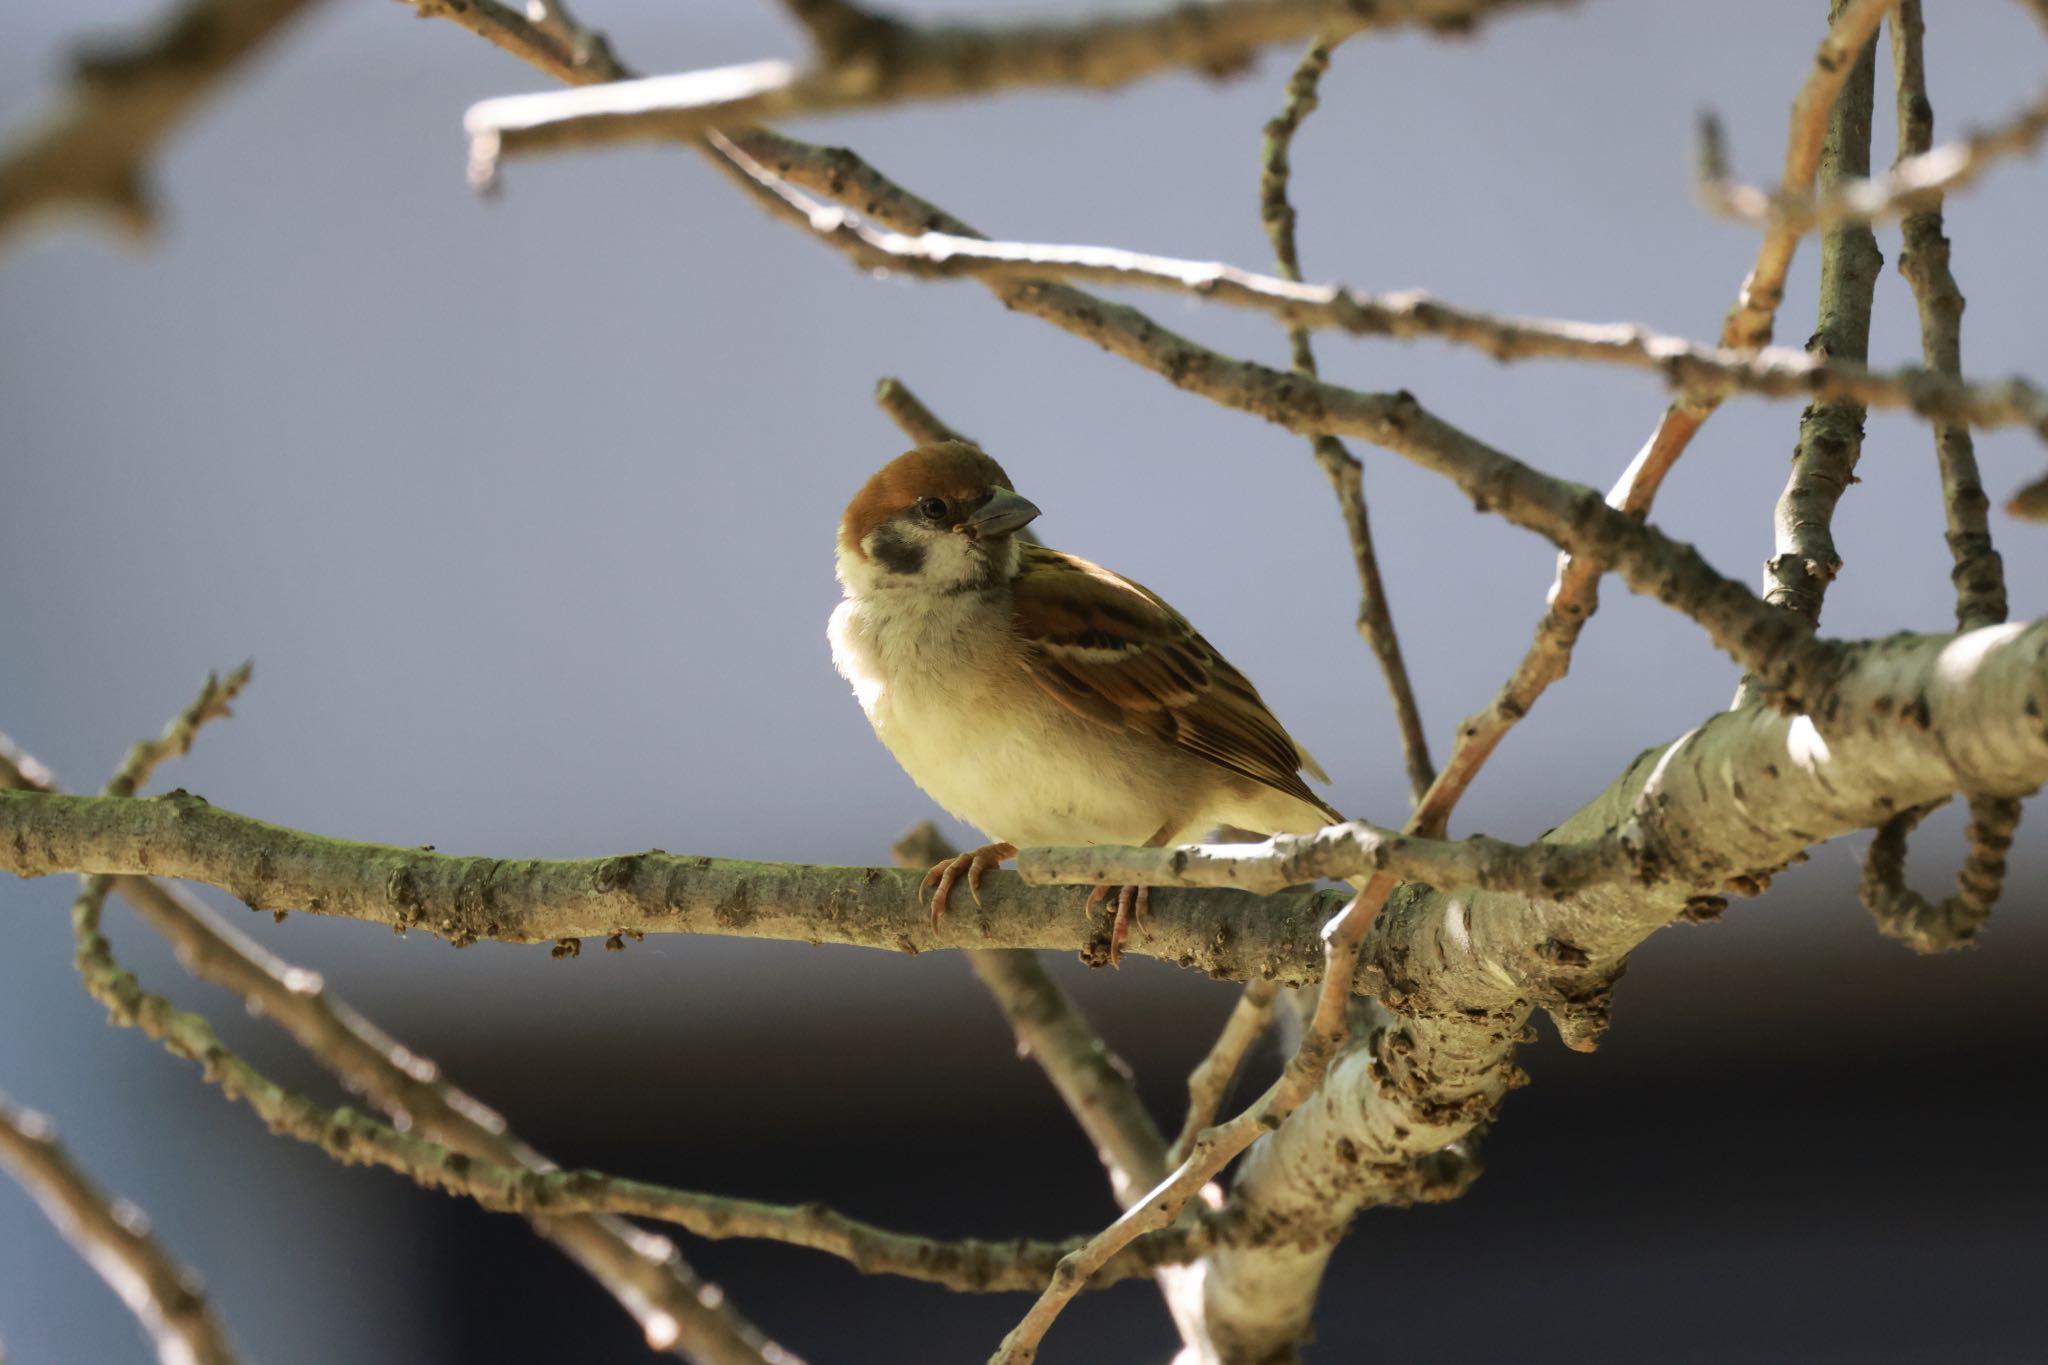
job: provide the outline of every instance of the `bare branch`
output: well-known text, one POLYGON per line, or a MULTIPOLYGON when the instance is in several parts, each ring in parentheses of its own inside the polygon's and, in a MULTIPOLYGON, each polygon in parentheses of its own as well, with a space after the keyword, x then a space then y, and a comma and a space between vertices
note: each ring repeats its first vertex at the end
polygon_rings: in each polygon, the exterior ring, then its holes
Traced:
POLYGON ((2009 514, 2017 518, 2033 520, 2048 520, 2048 476, 2044 476, 2018 490, 2007 503, 2006 509, 2009 514))
MULTIPOLYGON (((1073 1243, 950 1241, 901 1234, 866 1224, 817 1205, 783 1206, 677 1189, 587 1170, 537 1170, 478 1159, 347 1109, 330 1110, 281 1087, 220 1042, 208 1021, 145 992, 110 956, 88 896, 104 897, 111 878, 95 878, 74 910, 79 936, 79 965, 89 990, 121 1025, 141 1028, 174 1054, 202 1064, 209 1079, 251 1107, 273 1131, 316 1146, 343 1164, 375 1164, 496 1211, 548 1216, 606 1213, 661 1219, 708 1238, 761 1238, 822 1251, 846 1259, 864 1272, 896 1274, 970 1291, 1037 1289, 1073 1243)), ((737 1341, 728 1315, 723 1333, 701 1331, 721 1315, 710 1314, 685 1327, 682 1341, 691 1354, 705 1359, 792 1359, 748 1330, 737 1341)), ((1209 1241, 1197 1226, 1151 1240, 1115 1265, 1104 1265, 1102 1283, 1149 1272, 1166 1262, 1199 1256, 1209 1241)))
MULTIPOLYGON (((1895 0, 1847 0, 1831 8, 1829 29, 1817 51, 1813 66, 1794 103, 1780 187, 1785 196, 1798 195, 1811 185, 1820 165, 1824 139, 1840 90, 1895 0)), ((1721 345, 1739 349, 1757 349, 1769 343, 1785 280, 1801 234, 1779 225, 1766 230, 1755 264, 1722 328, 1721 345)))
MULTIPOLYGON (((1971 798, 1967 853, 1953 895, 1936 904, 1913 890, 1905 882, 1906 843, 1926 808, 1901 813, 1881 829, 1865 859, 1861 891, 1882 932, 1924 953, 1967 945, 1986 921, 2004 886, 2007 853, 2022 812, 2018 801, 1991 797, 1971 798)), ((1992 544, 1988 508, 1970 431, 1959 424, 1936 424, 1935 441, 1957 597, 1957 623, 1962 630, 2004 622, 2008 607, 2002 560, 1992 544)), ((1912 286, 1918 311, 1924 359, 1933 370, 1956 375, 1961 369, 1960 331, 1965 302, 1950 268, 1950 245, 1943 229, 1942 196, 1938 190, 1904 219, 1900 272, 1912 286)), ((1927 91, 1923 52, 1924 24, 1920 0, 1901 0, 1891 27, 1900 135, 1898 163, 1925 153, 1933 138, 1934 113, 1927 91)))
MULTIPOLYGON (((317 1143, 342 1162, 363 1160, 363 1152, 425 1184, 442 1186, 481 1172, 484 1195, 509 1182, 552 1174, 552 1164, 505 1133, 502 1119, 436 1078, 430 1063, 409 1054, 344 1006, 322 1004, 318 976, 287 967, 224 928, 202 907, 144 877, 87 877, 73 913, 76 966, 89 993, 108 1007, 113 1021, 144 1030, 175 1054, 202 1063, 207 1079, 251 1105, 273 1130, 317 1143), (114 883, 181 951, 181 958, 196 975, 230 985, 248 1002, 265 1001, 268 1012, 331 1069, 403 1120, 406 1131, 343 1110, 331 1112, 284 1090, 221 1044, 207 1021, 146 992, 116 961, 99 927, 106 892, 114 883), (431 1140, 451 1136, 461 1151, 431 1140)), ((649 1346, 724 1365, 801 1365, 739 1316, 727 1298, 699 1280, 665 1240, 609 1217, 535 1219, 536 1229, 554 1240, 605 1284, 641 1324, 649 1346)), ((135 745, 106 791, 121 800, 143 784, 159 761, 186 753, 203 723, 228 714, 228 705, 251 676, 247 663, 223 681, 210 674, 196 699, 154 740, 135 745)), ((49 791, 48 773, 0 738, 0 789, 49 791)))
POLYGON ((1657 871, 1644 863, 1634 830, 1627 825, 1591 842, 1514 845, 1482 836, 1451 842, 1407 834, 1352 820, 1306 835, 1280 835, 1258 842, 1155 847, 1093 846, 1026 849, 1019 854, 1017 870, 1027 884, 1122 884, 1164 886, 1237 887, 1264 895, 1319 878, 1343 879, 1381 872, 1448 891, 1483 889, 1562 898, 1594 885, 1625 880, 1653 880, 1657 871))
POLYGON ((1042 280, 1062 280, 1183 292, 1217 303, 1266 313, 1291 327, 1408 339, 1427 337, 1482 351, 1498 360, 1553 359, 1653 370, 1693 402, 1715 403, 1736 395, 1852 402, 1984 427, 2025 426, 2048 438, 2048 392, 2020 379, 1974 384, 1932 369, 1872 370, 1862 363, 1790 348, 1751 350, 1706 346, 1627 323, 1595 323, 1492 315, 1459 307, 1417 291, 1371 296, 1340 285, 1310 286, 1217 263, 1155 256, 1112 248, 985 240, 949 232, 903 233, 877 227, 852 211, 804 203, 804 224, 860 267, 930 279, 972 278, 993 285, 1042 280))
POLYGON ((875 397, 878 405, 914 441, 921 444, 957 439, 973 445, 977 442, 943 422, 906 386, 894 378, 885 378, 878 383, 875 397))
POLYGON ((49 1219, 136 1316, 152 1340, 160 1365, 233 1365, 237 1357, 204 1298, 196 1276, 176 1262, 155 1240, 140 1209, 104 1193, 60 1146, 50 1122, 41 1115, 17 1107, 0 1092, 0 1163, 35 1200, 49 1219))
MULTIPOLYGON (((1814 623, 1819 621, 1824 593, 1842 566, 1829 528, 1836 503, 1854 480, 1863 440, 1864 406, 1845 402, 1815 402, 1803 411, 1790 478, 1779 500, 1775 514, 1776 554, 1765 566, 1766 599, 1814 623)), ((1808 351, 1860 362, 1867 356, 1873 295, 1883 261, 1869 226, 1848 223, 1829 230, 1822 241, 1819 316, 1808 351)), ((1851 70, 1829 118, 1819 182, 1826 188, 1869 172, 1875 60, 1875 36, 1854 54, 1851 70)), ((1856 0, 1835 0, 1837 16, 1856 0)))
POLYGON ((1156 1187, 1082 1247, 1062 1259, 1047 1287, 991 1357, 991 1365, 1027 1365, 1036 1358, 1038 1344, 1063 1309, 1097 1272, 1141 1236, 1169 1225, 1229 1162, 1287 1119, 1320 1085, 1348 1030, 1350 1000, 1364 938, 1395 885, 1392 878, 1381 875, 1373 877, 1322 929, 1325 963, 1313 1018, 1279 1079, 1251 1106, 1228 1121, 1199 1131, 1190 1144, 1185 1159, 1156 1187))
POLYGON ((71 81, 59 108, 0 155, 0 238, 51 210, 74 209, 98 213, 139 238, 155 227, 155 212, 146 184, 148 164, 158 145, 273 33, 307 5, 307 0, 183 0, 129 42, 88 45, 75 56, 71 81))
POLYGON ((1971 799, 1966 857, 1957 874, 1957 892, 1939 901, 1931 901, 1906 884, 1907 841, 1915 826, 1943 802, 1913 808, 1885 822, 1865 855, 1859 893, 1881 933, 1922 954, 1947 952, 1972 945, 2002 893, 2007 867, 2006 857, 2022 814, 2019 800, 2002 797, 1976 797, 1971 799))
MULTIPOLYGON (((1936 421, 1935 446, 1947 520, 1947 540, 1954 562, 1958 629, 1968 630, 2006 620, 2007 602, 2002 562, 1993 545, 1988 516, 1989 500, 1983 488, 1971 433, 1964 423, 1936 421)), ((1944 231, 1942 194, 1937 190, 1905 217, 1899 271, 1912 287, 1917 305, 1924 361, 1931 372, 1953 376, 1961 374, 1961 326, 1965 303, 1950 266, 1950 245, 1944 231)), ((1902 0, 1891 25, 1899 127, 1899 155, 1893 171, 1924 154, 1934 134, 1934 112, 1928 96, 1922 51, 1924 30, 1921 0, 1902 0)))
MULTIPOLYGON (((546 1192, 561 1188, 573 1193, 579 1181, 593 1179, 588 1172, 541 1173, 479 1160, 347 1108, 331 1110, 280 1086, 224 1044, 206 1019, 145 991, 115 959, 100 929, 100 909, 113 878, 93 875, 73 907, 77 970, 88 992, 107 1007, 112 1023, 140 1029, 174 1055, 201 1065, 207 1080, 249 1106, 273 1132, 316 1146, 341 1164, 380 1164, 425 1186, 468 1196, 488 1207, 514 1211, 544 1209, 546 1192)), ((793 1356, 767 1340, 734 1312, 722 1296, 701 1296, 695 1309, 666 1323, 667 1342, 656 1342, 656 1326, 647 1326, 651 1344, 674 1345, 694 1360, 721 1365, 798 1365, 793 1356)), ((579 1211, 568 1197, 569 1212, 579 1211)))
MULTIPOLYGON (((1129 1067, 1112 1052, 1031 951, 971 948, 967 955, 972 970, 997 1003, 1017 1039, 1018 1051, 1039 1065, 1097 1151, 1107 1171, 1118 1206, 1125 1206, 1159 1181, 1164 1171, 1164 1139, 1138 1097, 1129 1067)), ((928 820, 912 828, 890 849, 896 866, 919 873, 955 853, 928 820)), ((898 391, 913 404, 917 400, 898 385, 898 391)), ((1044 1275, 1029 1287, 1042 1288, 1044 1275)))
POLYGON ((1385 0, 1368 8, 1343 0, 1206 0, 1141 13, 992 25, 926 25, 872 17, 834 30, 845 46, 822 51, 823 63, 806 71, 786 62, 770 61, 645 79, 582 93, 554 92, 486 100, 471 107, 464 122, 472 141, 471 165, 489 175, 503 156, 643 140, 685 140, 754 121, 1039 87, 1112 88, 1170 70, 1191 68, 1222 76, 1245 68, 1262 45, 1413 24, 1456 32, 1500 11, 1557 0, 1385 0))
POLYGON ((133 796, 142 788, 155 768, 165 761, 187 755, 200 727, 209 721, 231 716, 230 705, 252 676, 253 662, 245 662, 223 680, 210 673, 194 701, 168 724, 157 738, 136 743, 102 793, 109 796, 133 796))
MULTIPOLYGON (((1408 393, 1367 394, 1220 355, 1162 327, 1145 314, 1060 284, 1027 280, 989 286, 1011 309, 1041 318, 1202 396, 1305 434, 1334 433, 1359 436, 1455 481, 1481 510, 1493 511, 1579 555, 1614 566, 1631 588, 1687 612, 1738 663, 1769 671, 1789 705, 1813 705, 1823 697, 1836 664, 1833 648, 1707 565, 1697 552, 1605 504, 1590 490, 1548 476, 1434 417, 1408 393)), ((891 183, 845 149, 824 150, 758 128, 730 136, 714 134, 710 140, 754 186, 761 203, 809 226, 816 206, 792 184, 859 198, 865 212, 886 223, 971 235, 972 229, 891 183)))
MULTIPOLYGON (((1392 618, 1373 542, 1361 464, 1335 435, 1312 436, 1310 446, 1338 498, 1360 583, 1360 603, 1356 626, 1377 659, 1393 706, 1413 795, 1419 800, 1435 776, 1427 739, 1392 618)), ((1293 137, 1318 103, 1318 88, 1337 40, 1319 37, 1311 43, 1288 83, 1284 109, 1266 125, 1260 183, 1261 214, 1283 279, 1298 284, 1302 278, 1296 234, 1297 215, 1288 195, 1293 137)), ((1309 331, 1298 325, 1289 330, 1295 372, 1314 378, 1318 371, 1309 331)))
MULTIPOLYGON (((708 933, 910 950, 927 946, 1086 946, 1066 892, 1026 888, 1011 874, 991 874, 979 909, 950 915, 935 934, 914 902, 915 876, 884 869, 835 869, 646 853, 585 860, 492 859, 329 839, 238 816, 180 791, 144 800, 0 791, 0 868, 26 877, 62 872, 160 875, 219 885, 259 908, 292 908, 394 926, 427 928, 460 941, 541 942, 626 931, 708 933)), ((1902 635, 1855 645, 1824 730, 1802 716, 1802 731, 1838 748, 1856 739, 1877 767, 1859 777, 1878 784, 1869 823, 1958 789, 2021 796, 2048 776, 2048 623, 1937 637, 1902 635)), ((1225 977, 1299 982, 1317 976, 1315 930, 1337 902, 1327 895, 1278 895, 1254 902, 1232 892, 1162 890, 1153 896, 1152 936, 1132 948, 1225 977)), ((1727 778, 1751 784, 1742 805, 1759 822, 1778 808, 1765 794, 1782 788, 1779 758, 1761 758, 1727 778)), ((1829 827, 1788 806, 1784 820, 1817 840, 1856 826, 1829 827)), ((1749 870, 1732 846, 1722 866, 1729 877, 1749 870)), ((1677 873, 1661 851, 1656 864, 1666 879, 1677 873)), ((1644 834, 1649 848, 1669 836, 1644 834)))
POLYGON ((405 0, 420 18, 446 19, 489 41, 498 48, 571 85, 584 85, 632 79, 636 74, 618 60, 602 36, 576 26, 558 3, 546 7, 541 22, 498 0, 405 0))
POLYGON ((1174 1168, 1185 1162, 1199 1134, 1214 1123, 1227 1092, 1247 1053, 1268 1025, 1279 988, 1273 982, 1259 981, 1247 984, 1211 1048, 1191 1074, 1188 1082, 1189 1102, 1183 1125, 1167 1153, 1166 1164, 1174 1168))
MULTIPOLYGON (((528 943, 640 933, 696 933, 856 945, 900 952, 969 947, 1086 948, 1096 931, 1075 913, 1068 890, 1026 888, 1013 873, 991 873, 982 886, 982 905, 949 914, 935 931, 915 898, 918 876, 890 869, 817 867, 648 852, 582 860, 464 858, 420 848, 360 843, 297 832, 227 811, 181 790, 135 799, 0 792, 0 869, 31 875, 75 870, 185 878, 221 887, 258 910, 292 909, 435 933, 461 946, 484 939, 528 943)), ((1125 950, 1201 968, 1229 980, 1265 975, 1297 983, 1319 972, 1315 930, 1339 901, 1326 893, 1268 897, 1251 916, 1239 892, 1166 890, 1153 895, 1148 929, 1125 950)))
MULTIPOLYGON (((1438 837, 1447 830, 1450 813, 1493 751, 1550 686, 1566 674, 1580 633, 1598 609, 1598 587, 1606 568, 1598 559, 1568 548, 1562 556, 1530 648, 1487 707, 1462 721, 1453 753, 1418 807, 1411 829, 1438 837)), ((1787 193, 1807 188, 1816 174, 1827 116, 1849 64, 1841 55, 1874 31, 1886 5, 1867 2, 1833 21, 1793 107, 1782 184, 1787 193)), ((1768 232, 1719 334, 1719 353, 1751 354, 1755 362, 1815 366, 1814 358, 1782 348, 1766 349, 1798 235, 1768 232)), ((1663 411, 1653 432, 1607 495, 1607 504, 1623 516, 1646 520, 1663 480, 1723 398, 1694 383, 1663 411)), ((1829 395, 1881 407, 1885 399, 1869 391, 1829 395)))
MULTIPOLYGON (((180 962, 197 977, 228 989, 287 1032, 331 1073, 424 1136, 468 1155, 537 1172, 553 1171, 557 1167, 508 1132, 501 1117, 442 1078, 432 1063, 403 1047, 328 991, 318 974, 283 962, 220 920, 189 893, 148 877, 117 877, 114 889, 172 944, 180 962)), ((636 1316, 652 1349, 665 1350, 678 1345, 677 1320, 697 1312, 706 1285, 680 1260, 669 1241, 611 1216, 566 1215, 534 1219, 536 1230, 559 1246, 636 1316)), ((48 771, 0 737, 0 789, 56 790, 48 771)))
POLYGON ((536 29, 554 42, 573 69, 590 72, 606 80, 624 79, 625 75, 612 51, 604 34, 584 26, 571 14, 564 0, 527 0, 527 17, 536 29))
POLYGON ((1816 192, 1775 192, 1729 180, 1719 150, 1718 130, 1703 127, 1699 195, 1713 212, 1768 228, 1802 235, 1850 223, 1868 224, 1904 217, 1939 205, 1948 194, 1972 185, 2002 158, 2031 155, 2048 135, 2048 90, 2003 122, 1989 129, 1973 131, 1957 142, 1933 149, 1923 143, 1915 154, 1899 157, 1884 176, 1845 180, 1816 192))
MULTIPOLYGON (((2036 678, 2016 691, 1997 683, 1981 694, 1975 719, 2048 754, 2048 628, 2003 626, 1959 636, 1930 655, 1873 642, 1844 695, 1849 714, 1868 716, 1820 737, 1812 721, 1750 708, 1722 712, 1669 748, 1653 751, 1550 836, 1565 841, 1592 839, 1630 818, 1646 819, 1679 840, 1672 875, 1652 888, 1617 884, 1589 889, 1567 907, 1538 898, 1404 889, 1380 918, 1372 955, 1387 973, 1388 1019, 1334 1065, 1320 1096, 1245 1157, 1222 1216, 1286 1226, 1292 1241, 1258 1248, 1220 1245, 1208 1261, 1209 1318, 1226 1359, 1276 1359, 1301 1339, 1332 1248, 1359 1208, 1455 1191, 1470 1169, 1429 1167, 1492 1117, 1507 1092, 1527 1079, 1512 1062, 1533 1006, 1550 1012, 1568 1045, 1591 1050, 1606 1027, 1614 985, 1633 947, 1656 928, 1722 907, 1713 884, 1752 894, 1768 883, 1768 870, 1798 855, 1791 842, 1820 825, 1878 823, 1893 811, 1877 752, 1945 706, 1951 679, 1969 676, 1988 683, 1999 650, 2036 678), (1708 871, 1724 856, 1747 864, 1751 871, 1730 878, 1708 871)), ((2000 764, 1987 747, 1965 765, 2000 764)))

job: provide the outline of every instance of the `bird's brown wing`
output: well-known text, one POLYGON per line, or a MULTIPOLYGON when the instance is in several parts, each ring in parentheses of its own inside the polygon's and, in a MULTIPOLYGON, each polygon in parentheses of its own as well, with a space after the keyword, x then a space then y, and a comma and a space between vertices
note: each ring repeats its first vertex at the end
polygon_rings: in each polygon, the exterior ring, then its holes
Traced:
POLYGON ((1028 673, 1044 691, 1075 714, 1123 730, 1146 734, 1320 808, 1335 821, 1337 814, 1310 790, 1299 775, 1302 768, 1323 776, 1270 712, 1250 682, 1157 595, 1101 566, 1042 546, 1025 545, 1020 575, 1013 582, 1015 621, 1028 673))

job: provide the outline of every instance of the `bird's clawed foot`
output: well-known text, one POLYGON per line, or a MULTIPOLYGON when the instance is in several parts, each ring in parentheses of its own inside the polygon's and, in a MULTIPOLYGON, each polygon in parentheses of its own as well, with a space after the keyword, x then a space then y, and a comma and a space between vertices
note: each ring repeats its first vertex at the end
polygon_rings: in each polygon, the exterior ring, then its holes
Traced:
POLYGON ((934 931, 949 906, 950 892, 963 873, 976 904, 980 905, 979 886, 986 873, 1017 853, 1017 846, 1007 843, 992 843, 934 865, 926 874, 917 890, 917 899, 921 905, 926 892, 932 892, 930 919, 934 931))
POLYGON ((1115 916, 1111 931, 1108 959, 1112 967, 1120 966, 1122 947, 1127 938, 1132 924, 1140 924, 1149 910, 1149 887, 1124 885, 1120 887, 1104 884, 1094 888, 1086 902, 1085 911, 1092 915, 1114 892, 1116 899, 1115 916))

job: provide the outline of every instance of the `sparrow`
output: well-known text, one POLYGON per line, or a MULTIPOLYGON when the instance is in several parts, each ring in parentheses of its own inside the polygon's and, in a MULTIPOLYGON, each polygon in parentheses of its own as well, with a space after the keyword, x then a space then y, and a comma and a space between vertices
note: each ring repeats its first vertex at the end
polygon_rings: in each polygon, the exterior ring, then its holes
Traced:
MULTIPOLYGON (((1104 567, 1034 542, 1021 533, 1040 514, 992 457, 957 439, 921 445, 887 463, 852 497, 837 529, 836 572, 844 593, 827 626, 833 657, 877 735, 912 779, 946 811, 980 830, 991 842, 931 868, 917 894, 930 893, 934 927, 962 875, 976 899, 984 873, 1026 846, 1089 844, 1162 845, 1193 840, 1222 825, 1261 835, 1312 832, 1342 818, 1307 786, 1300 774, 1329 779, 1272 715, 1249 680, 1156 593, 1104 567)), ((1090 911, 1117 892, 1109 958, 1117 961, 1130 924, 1146 910, 1146 889, 1097 887, 1086 903, 1090 911)))

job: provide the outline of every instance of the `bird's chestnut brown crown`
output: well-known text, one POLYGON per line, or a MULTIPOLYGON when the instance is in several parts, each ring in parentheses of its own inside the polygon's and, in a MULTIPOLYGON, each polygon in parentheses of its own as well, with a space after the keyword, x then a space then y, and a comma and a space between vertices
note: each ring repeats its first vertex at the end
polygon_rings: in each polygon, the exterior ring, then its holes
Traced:
POLYGON ((846 551, 899 573, 917 573, 924 565, 932 540, 957 534, 970 542, 993 542, 1019 529, 1038 515, 1038 509, 1011 489, 1008 476, 996 461, 968 442, 953 440, 922 445, 898 456, 869 479, 849 505, 841 522, 841 542, 846 551))

